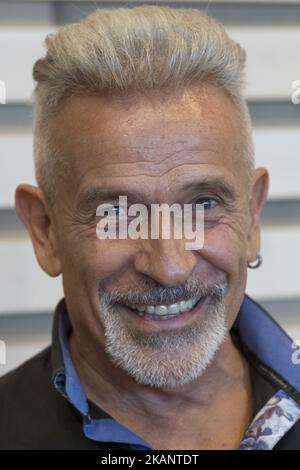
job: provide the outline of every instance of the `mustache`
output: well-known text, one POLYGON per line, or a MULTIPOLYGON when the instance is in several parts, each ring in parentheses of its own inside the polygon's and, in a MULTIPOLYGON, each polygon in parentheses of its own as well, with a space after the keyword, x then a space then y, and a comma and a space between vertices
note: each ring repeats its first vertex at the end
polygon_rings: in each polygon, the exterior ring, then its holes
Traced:
POLYGON ((190 279, 184 284, 172 287, 164 287, 154 281, 146 280, 141 281, 139 285, 129 289, 127 288, 114 287, 108 291, 100 287, 98 291, 100 300, 107 305, 120 303, 127 304, 148 305, 169 304, 176 303, 182 300, 188 300, 192 298, 199 298, 209 296, 217 302, 222 301, 225 295, 227 284, 225 281, 209 283, 195 279, 190 279))

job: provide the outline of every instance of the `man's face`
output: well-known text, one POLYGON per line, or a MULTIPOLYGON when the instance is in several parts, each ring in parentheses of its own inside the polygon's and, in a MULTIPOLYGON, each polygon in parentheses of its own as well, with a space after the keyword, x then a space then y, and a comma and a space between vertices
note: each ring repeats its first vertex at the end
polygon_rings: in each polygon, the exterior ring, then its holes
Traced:
POLYGON ((55 209, 54 231, 57 241, 66 300, 75 334, 83 336, 99 346, 99 356, 105 350, 113 361, 132 375, 138 381, 156 386, 173 386, 196 378, 203 372, 226 337, 238 312, 245 291, 247 262, 258 247, 257 236, 253 234, 251 210, 249 200, 249 186, 238 115, 233 105, 223 92, 208 85, 206 88, 165 93, 151 92, 147 96, 133 95, 127 99, 89 96, 75 97, 68 102, 56 119, 55 134, 63 155, 70 160, 70 173, 61 188, 61 198, 55 209), (204 246, 200 251, 186 251, 185 240, 169 239, 99 240, 96 235, 96 226, 99 219, 96 215, 97 206, 103 202, 117 205, 119 195, 126 195, 128 204, 141 203, 146 205, 168 203, 191 204, 204 203, 205 217, 204 246), (181 304, 185 310, 168 317, 155 316, 156 306, 163 305, 162 311, 169 305, 189 299, 193 303, 181 304), (148 306, 150 311, 139 311, 148 306))

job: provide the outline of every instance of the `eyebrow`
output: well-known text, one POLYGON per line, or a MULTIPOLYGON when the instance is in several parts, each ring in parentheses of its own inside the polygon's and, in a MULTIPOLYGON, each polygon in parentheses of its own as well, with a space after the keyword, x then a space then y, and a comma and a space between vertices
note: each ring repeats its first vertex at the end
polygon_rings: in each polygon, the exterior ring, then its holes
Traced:
MULTIPOLYGON (((126 195, 139 201, 143 200, 144 195, 141 191, 135 190, 130 190, 122 188, 105 188, 98 186, 94 186, 83 192, 76 207, 80 210, 85 210, 92 209, 96 203, 105 200, 118 200, 121 195, 126 195)), ((229 200, 234 200, 236 197, 236 192, 233 186, 222 178, 217 177, 215 178, 209 178, 205 177, 203 178, 186 183, 183 187, 179 188, 179 192, 186 193, 193 193, 197 191, 213 191, 222 195, 229 200)))
POLYGON ((120 195, 126 195, 126 191, 124 189, 110 188, 104 188, 97 186, 88 189, 81 195, 77 204, 77 209, 82 210, 87 210, 92 208, 97 203, 104 200, 111 200, 118 199, 120 195))
POLYGON ((212 178, 204 177, 204 178, 187 183, 181 190, 184 192, 207 191, 213 191, 218 193, 222 195, 228 200, 232 200, 236 199, 237 194, 235 189, 232 184, 227 181, 221 177, 216 177, 212 178))

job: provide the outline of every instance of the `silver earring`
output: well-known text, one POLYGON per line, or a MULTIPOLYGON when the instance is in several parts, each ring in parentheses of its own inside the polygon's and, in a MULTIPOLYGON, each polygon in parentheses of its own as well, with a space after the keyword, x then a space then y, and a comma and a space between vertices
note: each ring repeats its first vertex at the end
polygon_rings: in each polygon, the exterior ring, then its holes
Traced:
POLYGON ((248 268, 252 269, 256 269, 256 268, 260 267, 260 266, 262 263, 263 259, 261 255, 259 253, 256 258, 253 262, 248 262, 247 264, 248 268))

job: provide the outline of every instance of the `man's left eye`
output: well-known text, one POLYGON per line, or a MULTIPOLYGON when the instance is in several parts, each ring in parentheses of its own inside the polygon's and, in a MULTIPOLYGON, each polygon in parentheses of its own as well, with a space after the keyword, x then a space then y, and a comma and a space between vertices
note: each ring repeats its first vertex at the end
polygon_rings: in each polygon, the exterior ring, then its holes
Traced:
POLYGON ((209 210, 215 208, 218 204, 218 203, 215 199, 209 198, 201 198, 197 200, 196 203, 199 204, 203 205, 204 209, 205 210, 209 210))

